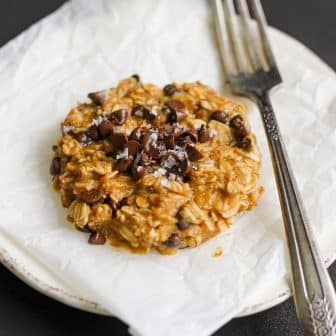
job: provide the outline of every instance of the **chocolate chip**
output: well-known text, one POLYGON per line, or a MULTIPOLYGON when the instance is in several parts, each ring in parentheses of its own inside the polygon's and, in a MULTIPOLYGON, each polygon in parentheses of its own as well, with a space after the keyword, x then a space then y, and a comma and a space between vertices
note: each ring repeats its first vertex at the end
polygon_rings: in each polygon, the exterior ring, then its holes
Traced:
POLYGON ((149 122, 150 122, 156 118, 156 113, 152 110, 142 105, 136 105, 132 110, 132 115, 142 118, 143 118, 149 122))
POLYGON ((137 82, 140 82, 140 76, 137 74, 134 74, 130 77, 134 78, 137 82))
POLYGON ((179 137, 182 133, 183 132, 183 128, 177 123, 176 123, 171 126, 171 133, 174 135, 175 139, 179 137))
POLYGON ((111 142, 116 149, 123 149, 127 143, 128 142, 127 135, 124 133, 122 133, 116 132, 112 134, 110 138, 111 142))
POLYGON ((56 145, 52 145, 52 151, 55 152, 58 148, 58 146, 56 145))
POLYGON ((221 111, 216 111, 211 114, 210 119, 212 119, 223 123, 227 123, 229 120, 228 116, 225 112, 221 111))
POLYGON ((61 172, 61 159, 58 157, 54 157, 51 163, 50 168, 50 173, 52 176, 56 176, 60 174, 61 172))
POLYGON ((198 140, 198 134, 197 130, 193 129, 188 129, 184 131, 181 136, 189 139, 193 142, 196 143, 198 140))
POLYGON ((200 143, 204 143, 209 141, 210 137, 210 132, 206 125, 203 124, 198 131, 198 140, 200 143))
POLYGON ((117 160, 114 168, 120 172, 126 172, 131 166, 133 161, 132 158, 128 157, 124 157, 117 160))
POLYGON ((159 126, 161 127, 156 128, 158 129, 152 128, 153 131, 157 133, 158 137, 158 140, 164 140, 165 136, 169 133, 166 132, 166 128, 163 126, 159 126))
POLYGON ((134 156, 139 152, 141 148, 141 144, 137 141, 133 140, 129 140, 127 143, 128 153, 129 155, 134 156))
POLYGON ((75 139, 83 145, 87 145, 91 143, 92 143, 92 139, 90 138, 86 132, 81 132, 79 133, 78 133, 74 135, 75 139))
POLYGON ((169 248, 179 248, 177 247, 181 246, 182 240, 179 234, 175 232, 173 233, 172 233, 170 237, 164 242, 164 245, 169 248))
POLYGON ((102 90, 97 92, 89 93, 88 96, 96 105, 102 105, 104 102, 107 96, 107 90, 102 90))
POLYGON ((137 106, 133 107, 132 111, 132 115, 142 118, 146 117, 145 116, 145 113, 149 113, 149 109, 146 107, 142 105, 135 105, 137 106))
POLYGON ((187 229, 190 225, 190 222, 181 215, 181 213, 178 213, 177 218, 178 219, 177 223, 177 227, 181 230, 187 229))
POLYGON ((184 158, 184 159, 180 161, 177 168, 177 172, 182 175, 185 176, 189 175, 190 174, 192 170, 192 166, 190 160, 188 158, 184 158))
POLYGON ((236 115, 236 116, 232 118, 230 122, 230 126, 234 129, 234 133, 235 137, 240 138, 241 138, 245 137, 248 133, 248 132, 244 124, 243 119, 240 115, 236 115))
POLYGON ((101 233, 97 231, 91 233, 89 238, 88 241, 90 244, 97 245, 101 245, 105 244, 106 240, 105 236, 101 233))
POLYGON ((99 131, 97 126, 96 125, 92 125, 87 131, 87 135, 94 141, 98 141, 100 137, 99 131))
POLYGON ((129 137, 130 140, 134 140, 140 142, 141 142, 142 137, 144 133, 144 129, 140 127, 136 127, 130 134, 129 137))
POLYGON ((242 137, 244 138, 239 138, 237 141, 237 147, 247 150, 250 149, 251 145, 251 139, 247 137, 242 137))
POLYGON ((175 139, 174 135, 172 134, 165 134, 164 137, 164 141, 166 148, 171 149, 172 149, 176 146, 175 139))
POLYGON ((180 91, 175 85, 171 84, 167 84, 163 89, 164 95, 168 96, 172 96, 175 93, 180 91))
POLYGON ((187 117, 185 105, 184 103, 178 100, 173 100, 173 99, 166 102, 164 110, 168 113, 168 122, 173 123, 178 122, 186 118, 187 117))
POLYGON ((151 139, 149 132, 148 133, 144 133, 143 135, 142 142, 142 147, 143 147, 145 151, 149 151, 152 140, 151 139))
POLYGON ((201 159, 203 156, 199 150, 194 146, 192 145, 188 145, 186 150, 189 160, 193 161, 197 161, 201 159))
POLYGON ((135 164, 133 164, 132 169, 132 173, 135 180, 137 180, 141 178, 148 173, 149 169, 148 170, 148 166, 144 166, 135 164))
POLYGON ((128 116, 128 111, 125 109, 118 109, 120 110, 115 111, 109 116, 109 120, 114 124, 119 126, 124 124, 128 116))
POLYGON ((193 129, 187 129, 189 130, 183 131, 183 132, 179 137, 177 140, 177 144, 182 147, 184 147, 189 144, 192 143, 196 143, 198 139, 198 135, 197 130, 193 129))
POLYGON ((112 122, 108 120, 103 120, 99 126, 99 131, 102 137, 105 138, 106 138, 112 134, 113 134, 114 130, 114 126, 112 122))
POLYGON ((83 201, 89 204, 93 204, 99 202, 102 196, 102 194, 100 190, 96 189, 91 189, 93 190, 86 191, 81 194, 81 197, 83 201))
POLYGON ((124 207, 123 206, 131 204, 132 203, 130 203, 128 198, 124 197, 119 203, 120 204, 120 208, 124 207))
POLYGON ((166 150, 164 149, 157 148, 153 147, 150 147, 150 148, 147 152, 149 156, 153 159, 157 160, 160 159, 161 156, 165 154, 166 150))
POLYGON ((146 152, 142 152, 140 155, 140 161, 141 165, 142 165, 146 166, 151 164, 151 162, 149 156, 146 152))

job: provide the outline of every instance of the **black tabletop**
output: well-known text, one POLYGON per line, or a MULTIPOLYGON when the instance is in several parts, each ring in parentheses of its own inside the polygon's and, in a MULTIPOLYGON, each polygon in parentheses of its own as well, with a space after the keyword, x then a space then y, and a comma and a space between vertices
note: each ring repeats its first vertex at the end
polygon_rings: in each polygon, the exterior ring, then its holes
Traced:
MULTIPOLYGON (((37 336, 90 336, 94 335, 98 336, 115 336, 128 335, 126 326, 116 319, 99 316, 70 308, 41 295, 24 284, 2 266, 0 264, 0 336, 32 335, 37 336)), ((336 12, 336 0, 294 0, 268 1, 264 0, 263 4, 270 24, 286 32, 300 40, 313 50, 332 67, 336 69, 336 31, 334 23, 334 16, 336 12)), ((233 320, 217 332, 215 336, 295 336, 302 335, 295 316, 292 299, 267 311, 246 317, 233 320)), ((0 5, 0 45, 2 45, 25 29, 30 25, 54 10, 65 1, 61 0, 13 0, 9 1, 1 0, 0 5)), ((336 281, 336 262, 330 269, 335 284, 336 281)))

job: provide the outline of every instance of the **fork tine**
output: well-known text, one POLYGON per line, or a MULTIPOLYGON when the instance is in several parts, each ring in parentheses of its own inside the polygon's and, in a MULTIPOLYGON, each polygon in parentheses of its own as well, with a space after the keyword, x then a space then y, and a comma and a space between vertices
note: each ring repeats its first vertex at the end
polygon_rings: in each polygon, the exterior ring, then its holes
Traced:
POLYGON ((262 45, 266 58, 270 68, 275 67, 276 67, 276 63, 270 44, 267 34, 266 28, 267 24, 265 16, 260 0, 250 0, 251 4, 251 9, 256 19, 258 24, 258 28, 260 33, 262 45))
POLYGON ((243 34, 245 41, 245 46, 254 70, 258 70, 262 68, 262 67, 258 53, 255 39, 252 34, 252 29, 251 28, 249 11, 246 0, 236 0, 238 10, 242 20, 242 26, 244 34, 243 34))
POLYGON ((222 61, 227 79, 231 80, 233 75, 237 73, 237 66, 235 58, 233 57, 234 53, 231 43, 228 37, 227 27, 224 15, 222 0, 216 0, 212 3, 214 3, 214 8, 216 21, 216 25, 218 36, 218 40, 220 49, 222 56, 222 61))
POLYGON ((239 72, 246 72, 248 68, 244 54, 245 54, 242 49, 242 44, 240 40, 240 33, 239 26, 237 22, 237 18, 233 4, 233 0, 223 0, 223 8, 228 35, 232 46, 233 52, 238 69, 239 72))

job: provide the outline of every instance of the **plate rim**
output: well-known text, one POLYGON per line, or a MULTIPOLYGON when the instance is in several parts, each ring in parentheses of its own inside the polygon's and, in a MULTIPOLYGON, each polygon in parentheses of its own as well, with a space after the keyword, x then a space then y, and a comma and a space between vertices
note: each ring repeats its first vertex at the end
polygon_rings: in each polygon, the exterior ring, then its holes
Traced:
MULTIPOLYGON (((23 282, 38 292, 61 303, 80 310, 101 315, 114 317, 114 315, 109 312, 99 304, 93 301, 84 298, 79 295, 73 294, 61 288, 53 286, 48 283, 29 271, 23 263, 21 263, 4 248, 0 246, 0 263, 23 282)), ((292 296, 291 290, 287 289, 275 297, 260 303, 250 305, 244 309, 234 317, 243 317, 261 312, 271 308, 283 302, 292 296)), ((336 74, 335 70, 316 54, 308 47, 298 40, 285 32, 271 26, 268 28, 275 33, 293 41, 318 61, 320 65, 330 72, 336 74)), ((329 267, 336 259, 336 246, 335 249, 325 261, 326 266, 329 267)))

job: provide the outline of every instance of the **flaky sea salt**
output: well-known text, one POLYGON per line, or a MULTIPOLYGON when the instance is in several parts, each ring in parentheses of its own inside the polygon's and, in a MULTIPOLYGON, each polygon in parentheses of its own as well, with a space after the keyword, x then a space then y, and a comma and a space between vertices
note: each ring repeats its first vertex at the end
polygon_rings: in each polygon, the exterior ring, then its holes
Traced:
POLYGON ((105 119, 106 121, 106 117, 104 116, 99 115, 97 118, 93 119, 91 125, 99 126, 105 119))
POLYGON ((143 117, 143 111, 139 109, 140 110, 136 110, 134 114, 135 115, 139 117, 143 117))
POLYGON ((170 180, 171 180, 175 181, 177 177, 177 175, 173 173, 169 173, 168 178, 170 180))
POLYGON ((152 108, 150 112, 151 115, 156 116, 158 115, 158 111, 154 108, 152 108))
POLYGON ((212 129, 210 129, 209 132, 209 136, 212 137, 216 135, 217 135, 217 131, 212 129))
POLYGON ((150 134, 150 137, 151 141, 155 143, 156 142, 158 138, 158 134, 155 132, 154 132, 150 134))
POLYGON ((163 176, 167 173, 167 170, 163 168, 158 168, 153 174, 154 177, 158 177, 163 176))
POLYGON ((169 155, 167 159, 164 161, 163 166, 165 168, 170 169, 177 164, 177 162, 173 156, 171 155, 169 155))
POLYGON ((161 186, 168 187, 170 186, 170 184, 167 178, 165 178, 160 181, 161 186))
POLYGON ((116 155, 116 159, 118 160, 119 159, 124 158, 128 156, 128 148, 126 147, 123 151, 116 155))
POLYGON ((194 129, 199 130, 204 123, 200 122, 201 121, 196 121, 194 125, 194 129))

